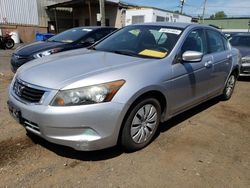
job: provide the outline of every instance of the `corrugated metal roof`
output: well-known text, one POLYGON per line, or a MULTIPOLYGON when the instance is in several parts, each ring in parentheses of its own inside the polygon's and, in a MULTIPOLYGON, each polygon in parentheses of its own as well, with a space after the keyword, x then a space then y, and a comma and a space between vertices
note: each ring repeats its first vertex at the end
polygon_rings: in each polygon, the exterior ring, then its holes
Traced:
POLYGON ((8 24, 33 25, 37 25, 39 24, 38 20, 37 1, 35 0, 24 0, 26 1, 20 0, 0 0, 0 24, 8 24))

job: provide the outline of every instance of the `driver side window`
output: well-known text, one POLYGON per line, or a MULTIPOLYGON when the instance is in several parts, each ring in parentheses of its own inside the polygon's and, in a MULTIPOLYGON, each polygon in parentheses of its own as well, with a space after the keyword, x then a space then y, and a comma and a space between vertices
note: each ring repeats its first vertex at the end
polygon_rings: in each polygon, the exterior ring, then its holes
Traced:
POLYGON ((187 51, 195 51, 200 52, 206 55, 207 51, 205 40, 205 34, 203 30, 201 29, 197 29, 192 31, 191 31, 185 40, 185 41, 181 49, 182 54, 183 53, 187 51))

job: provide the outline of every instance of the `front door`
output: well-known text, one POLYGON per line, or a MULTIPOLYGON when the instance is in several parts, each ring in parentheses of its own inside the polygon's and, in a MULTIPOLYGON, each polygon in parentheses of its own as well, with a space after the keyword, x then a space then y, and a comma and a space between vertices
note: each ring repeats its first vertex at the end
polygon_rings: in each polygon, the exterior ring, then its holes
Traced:
POLYGON ((188 108, 193 105, 207 97, 208 90, 211 72, 212 72, 212 60, 213 60, 211 55, 207 54, 207 47, 205 37, 205 31, 202 29, 196 29, 191 31, 185 40, 180 51, 180 55, 187 51, 197 51, 203 53, 204 55, 201 61, 197 62, 190 62, 184 61, 178 62, 172 65, 172 71, 173 75, 172 82, 171 97, 174 103, 172 103, 171 112, 173 115, 188 108))

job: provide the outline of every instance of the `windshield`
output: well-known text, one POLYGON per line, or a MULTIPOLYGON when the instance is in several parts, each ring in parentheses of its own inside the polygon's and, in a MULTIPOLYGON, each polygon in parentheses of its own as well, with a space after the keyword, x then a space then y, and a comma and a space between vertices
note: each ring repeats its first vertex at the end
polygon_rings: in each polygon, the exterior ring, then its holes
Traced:
POLYGON ((148 26, 145 25, 141 26, 129 26, 122 29, 112 35, 101 42, 95 46, 95 49, 98 50, 116 53, 133 56, 152 58, 163 58, 167 56, 171 51, 175 45, 182 31, 181 29, 167 27, 157 26, 148 26))
POLYGON ((76 41, 82 38, 83 36, 92 31, 92 29, 84 28, 75 28, 73 29, 67 30, 52 37, 47 40, 50 42, 56 42, 71 43, 76 41))
POLYGON ((231 45, 234 46, 239 46, 250 47, 250 35, 248 36, 233 36, 231 40, 230 41, 231 45))

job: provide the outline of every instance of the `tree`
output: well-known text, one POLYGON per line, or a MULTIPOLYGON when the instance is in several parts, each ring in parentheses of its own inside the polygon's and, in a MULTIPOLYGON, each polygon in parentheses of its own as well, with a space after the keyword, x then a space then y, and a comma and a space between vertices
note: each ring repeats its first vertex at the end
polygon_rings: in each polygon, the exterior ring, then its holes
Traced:
POLYGON ((217 12, 213 15, 210 16, 210 19, 215 19, 226 18, 227 16, 224 11, 219 11, 217 12))

